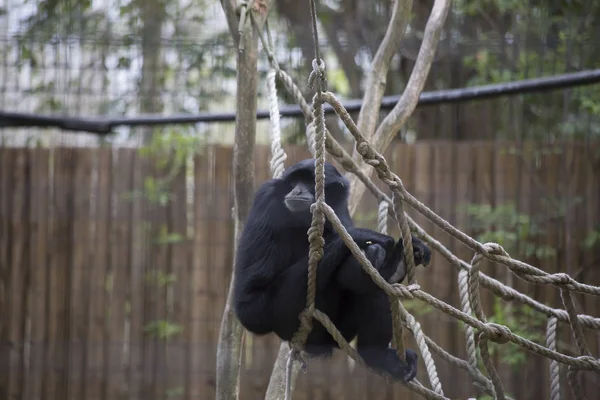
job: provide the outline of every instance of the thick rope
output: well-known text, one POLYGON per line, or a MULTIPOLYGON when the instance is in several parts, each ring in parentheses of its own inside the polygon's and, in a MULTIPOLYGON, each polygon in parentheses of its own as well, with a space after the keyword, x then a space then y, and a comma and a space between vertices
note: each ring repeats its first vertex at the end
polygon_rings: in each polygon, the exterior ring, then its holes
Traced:
MULTIPOLYGON (((600 319, 576 314, 570 291, 600 296, 600 288, 580 283, 565 274, 549 274, 526 263, 513 259, 496 243, 482 244, 455 228, 407 192, 400 178, 391 172, 384 158, 372 148, 359 131, 347 112, 335 97, 325 89, 325 66, 319 56, 314 0, 310 0, 316 55, 308 85, 317 89, 311 111, 298 88, 284 71, 280 70, 271 51, 266 49, 273 68, 271 83, 277 75, 299 104, 307 120, 307 139, 315 155, 316 171, 320 160, 324 160, 324 148, 336 158, 347 171, 354 173, 380 201, 394 206, 388 213, 393 215, 398 222, 404 243, 409 286, 391 285, 383 280, 348 234, 333 211, 324 201, 324 197, 313 205, 313 223, 309 232, 310 245, 309 258, 313 258, 313 268, 309 267, 309 287, 307 293, 307 307, 301 318, 300 333, 304 328, 306 337, 312 328, 311 315, 323 324, 342 348, 362 364, 354 349, 339 342, 343 338, 323 313, 314 308, 314 275, 318 261, 322 255, 322 237, 319 233, 319 212, 322 222, 327 217, 373 281, 390 296, 398 298, 416 298, 466 323, 468 363, 446 353, 420 331, 412 315, 406 318, 423 354, 429 354, 429 346, 446 360, 467 369, 477 387, 489 394, 493 394, 498 398, 505 398, 502 385, 491 361, 487 347, 488 340, 500 343, 510 341, 530 351, 552 359, 551 371, 557 370, 558 362, 569 366, 569 381, 578 399, 584 396, 576 376, 578 370, 600 370, 600 362, 591 356, 583 335, 582 326, 600 329, 600 319), (571 357, 557 352, 555 343, 544 347, 512 333, 507 327, 487 322, 480 303, 479 282, 507 301, 516 300, 550 316, 547 334, 551 343, 558 320, 569 323, 581 356, 571 357), (422 239, 459 269, 462 312, 424 292, 414 285, 414 263, 410 232, 411 226, 422 239), (534 284, 550 284, 560 288, 566 311, 550 308, 480 272, 479 265, 483 257, 506 266, 521 279, 534 284), (375 168, 378 176, 393 192, 393 202, 359 169, 357 165, 325 129, 322 107, 325 101, 331 105, 356 139, 356 148, 367 164, 375 168), (404 213, 403 200, 452 236, 460 240, 476 252, 470 265, 459 259, 426 232, 404 213), (473 328, 479 331, 478 342, 485 367, 490 375, 491 381, 481 375, 477 367, 476 352, 470 338, 474 336, 473 328)), ((416 379, 409 383, 408 387, 427 398, 446 398, 438 393, 437 374, 428 367, 428 373, 435 392, 423 387, 416 379)), ((558 373, 551 372, 553 400, 558 394, 558 381, 553 382, 558 373)), ((395 318, 395 340, 401 326, 400 318, 395 318)), ((380 205, 378 222, 383 221, 384 205, 380 205)), ((316 172, 315 189, 319 187, 319 173, 316 172)), ((291 342, 304 344, 305 338, 291 342)), ((270 40, 267 47, 273 47, 270 40)))
POLYGON ((578 320, 576 311, 574 303, 572 297, 571 293, 567 290, 563 288, 560 292, 563 303, 567 312, 569 316, 569 320, 573 335, 578 349, 581 355, 591 355, 591 353, 586 342, 582 327, 578 320))
MULTIPOLYGON (((479 293, 479 272, 481 261, 483 257, 478 251, 472 259, 468 282, 469 286, 469 301, 476 317, 483 322, 487 322, 480 299, 479 293)), ((479 345, 481 357, 486 370, 492 382, 494 389, 494 398, 498 400, 505 400, 505 392, 500 378, 494 366, 489 352, 488 345, 489 336, 485 333, 481 333, 479 339, 479 345)), ((486 244, 490 249, 490 251, 502 251, 502 248, 497 248, 492 244, 486 244)))
MULTIPOLYGON (((549 307, 483 273, 479 273, 481 284, 498 296, 507 301, 516 301, 529 306, 541 313, 554 316, 561 322, 569 322, 569 317, 564 310, 549 307)), ((326 144, 326 149, 340 164, 347 172, 354 173, 379 201, 386 200, 390 205, 394 202, 365 175, 352 158, 327 131, 326 144)), ((311 108, 304 98, 302 92, 288 74, 280 69, 267 42, 259 31, 259 36, 269 59, 276 70, 278 77, 295 101, 299 105, 308 125, 312 120, 312 113, 311 108)), ((431 248, 439 253, 454 266, 461 270, 470 270, 470 265, 458 258, 442 244, 427 233, 407 215, 411 228, 415 230, 418 236, 424 240, 431 248)), ((588 315, 581 314, 576 317, 583 326, 594 329, 600 329, 600 318, 595 318, 588 315)), ((314 142, 314 124, 312 129, 307 129, 307 138, 309 143, 314 142)), ((340 108, 336 111, 340 116, 340 108)), ((392 209, 390 213, 394 217, 392 209)), ((342 106, 341 111, 345 112, 342 106)))
POLYGON ((387 217, 388 217, 389 204, 385 201, 381 201, 379 204, 378 215, 378 229, 382 234, 386 234, 387 236, 388 229, 387 225, 388 225, 387 217))
POLYGON ((400 309, 406 320, 409 328, 413 333, 426 367, 430 383, 435 393, 444 396, 440 380, 438 376, 436 367, 424 334, 419 323, 416 320, 402 305, 397 299, 392 299, 392 301, 399 305, 400 309))
POLYGON ((484 365, 493 384, 494 392, 492 396, 496 400, 504 400, 506 399, 502 382, 493 364, 490 353, 489 354, 488 344, 489 336, 485 333, 481 333, 479 337, 479 344, 480 352, 484 365))
POLYGON ((412 244, 412 236, 406 215, 403 208, 403 199, 401 195, 396 195, 394 192, 393 199, 393 208, 394 214, 399 226, 403 244, 404 258, 407 270, 406 280, 407 284, 412 284, 414 283, 416 267, 414 260, 414 252, 412 244))
POLYGON ((405 361, 405 346, 403 338, 401 309, 400 302, 394 298, 390 298, 390 304, 392 316, 393 336, 393 340, 395 349, 398 356, 401 360, 405 361))
POLYGON ((313 99, 313 119, 316 130, 314 147, 315 161, 315 204, 311 205, 312 217, 312 222, 308 232, 309 248, 308 283, 306 308, 300 315, 300 326, 297 332, 292 336, 292 343, 300 348, 304 346, 306 340, 312 329, 312 319, 315 309, 316 285, 316 273, 318 264, 323 256, 324 240, 323 235, 325 223, 325 217, 322 210, 325 203, 325 133, 326 129, 323 102, 321 98, 325 85, 325 66, 320 57, 318 45, 317 18, 314 0, 309 0, 311 8, 311 17, 313 28, 313 36, 315 43, 315 51, 316 57, 313 63, 313 70, 309 78, 309 86, 313 88, 316 81, 316 93, 313 99))
POLYGON ((379 178, 396 194, 402 196, 402 200, 418 211, 432 222, 449 234, 462 242, 475 251, 481 252, 483 256, 491 260, 505 265, 519 277, 528 282, 539 284, 548 284, 569 289, 576 292, 600 296, 600 287, 579 283, 568 275, 563 273, 549 274, 535 267, 521 261, 513 259, 506 255, 491 254, 482 244, 453 226, 411 195, 405 188, 401 179, 391 171, 385 159, 377 152, 373 148, 359 130, 344 107, 332 93, 328 92, 322 94, 324 101, 330 104, 355 138, 357 151, 362 156, 366 163, 374 167, 379 178))
POLYGON ((273 178, 279 178, 282 176, 285 169, 285 162, 287 156, 281 145, 280 116, 276 86, 276 75, 277 73, 275 69, 270 69, 267 75, 267 82, 271 129, 271 151, 270 170, 273 178))
MULTIPOLYGON (((550 381, 551 400, 560 400, 560 385, 559 366, 558 362, 554 360, 550 360, 550 381)), ((546 341, 547 347, 551 350, 556 351, 557 345, 556 337, 557 323, 558 321, 556 317, 550 317, 547 324, 546 341)))
MULTIPOLYGON (((471 304, 469 298, 469 287, 468 282, 469 272, 465 270, 460 270, 458 276, 460 299, 462 310, 465 314, 471 316, 472 312, 471 304)), ((478 370, 478 362, 474 331, 470 325, 465 325, 466 346, 468 357, 468 362, 471 368, 478 370)))
POLYGON ((316 127, 315 152, 315 204, 311 207, 312 211, 312 223, 308 233, 310 246, 309 248, 308 284, 306 309, 300 314, 300 326, 298 330, 292 338, 292 343, 300 349, 305 344, 306 340, 312 329, 312 317, 315 310, 316 284, 316 273, 318 262, 322 259, 324 243, 323 234, 325 222, 325 217, 322 210, 325 204, 325 176, 324 172, 325 160, 325 124, 324 111, 321 103, 318 98, 319 94, 318 92, 313 100, 314 108, 314 118, 316 127))
MULTIPOLYGON (((578 321, 574 303, 570 292, 564 288, 560 291, 563 304, 568 314, 572 333, 576 343, 576 345, 581 355, 591 355, 587 344, 584 335, 581 325, 578 321)), ((569 384, 576 399, 584 399, 585 397, 580 383, 578 379, 578 373, 577 369, 570 367, 567 374, 569 384)))

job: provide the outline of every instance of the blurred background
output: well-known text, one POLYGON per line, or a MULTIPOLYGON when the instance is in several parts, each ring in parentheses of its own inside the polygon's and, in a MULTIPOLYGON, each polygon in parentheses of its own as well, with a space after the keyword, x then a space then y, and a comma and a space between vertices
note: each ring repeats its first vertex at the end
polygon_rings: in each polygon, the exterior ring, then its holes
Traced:
MULTIPOLYGON (((233 262, 232 169, 234 123, 209 118, 200 123, 139 126, 134 122, 118 125, 107 135, 45 127, 17 128, 0 124, 0 399, 88 400, 137 399, 212 399, 215 395, 215 353, 233 262)), ((592 84, 454 102, 420 105, 385 153, 393 170, 402 178, 409 191, 444 218, 481 241, 498 241, 512 256, 551 272, 565 272, 584 283, 600 286, 600 85, 592 84)), ((220 3, 202 0, 4 0, 0 2, 0 111, 73 117, 126 118, 139 116, 235 112, 236 53, 220 3)), ((454 0, 424 91, 465 88, 600 68, 600 2, 596 0, 454 0)), ((368 66, 384 35, 392 5, 390 1, 318 0, 321 47, 327 66, 329 90, 343 100, 361 98, 368 66)), ((388 385, 339 353, 330 360, 310 362, 307 374, 300 374, 293 399, 417 398, 398 385, 388 385)), ((311 99, 306 83, 314 56, 307 1, 278 0, 269 20, 278 61, 311 99)), ((549 398, 549 361, 509 344, 491 344, 493 356, 508 393, 516 399, 549 398)), ((279 344, 277 338, 245 335, 240 399, 263 399, 279 344)), ((413 67, 433 1, 414 1, 412 18, 388 74, 386 95, 401 95, 413 67)), ((484 290, 482 294, 488 320, 509 326, 514 332, 544 345, 546 317, 518 303, 506 303, 484 290)), ((463 325, 417 301, 404 304, 416 316, 426 334, 455 356, 466 357, 463 325)), ((457 270, 437 254, 429 268, 417 271, 417 282, 434 296, 459 308, 457 270)), ((562 307, 556 288, 525 284, 500 265, 484 264, 484 272, 553 307, 562 307)), ((468 375, 434 356, 446 397, 464 398, 474 393, 468 375)), ((304 119, 281 119, 288 165, 307 156, 304 119)), ((269 121, 258 120, 255 173, 256 185, 269 177, 269 121)), ((410 209, 408 213, 467 263, 473 253, 410 209)), ((356 217, 359 225, 376 228, 377 202, 366 193, 356 217)), ((352 137, 333 115, 327 119, 329 131, 350 151, 352 137)), ((600 317, 600 303, 595 297, 573 296, 580 312, 600 317)), ((259 109, 267 109, 265 76, 269 66, 263 53, 259 63, 259 109)), ((581 373, 582 384, 589 398, 596 398, 600 386, 597 373, 581 373)), ((560 325, 558 350, 577 355, 568 326, 560 325)), ((592 354, 600 354, 598 334, 585 330, 592 354)), ((572 398, 563 367, 561 378, 563 398, 572 398)), ((280 106, 293 100, 280 89, 280 106)), ((415 347, 414 340, 405 334, 408 346, 415 347)), ((418 378, 426 380, 423 362, 418 378)))

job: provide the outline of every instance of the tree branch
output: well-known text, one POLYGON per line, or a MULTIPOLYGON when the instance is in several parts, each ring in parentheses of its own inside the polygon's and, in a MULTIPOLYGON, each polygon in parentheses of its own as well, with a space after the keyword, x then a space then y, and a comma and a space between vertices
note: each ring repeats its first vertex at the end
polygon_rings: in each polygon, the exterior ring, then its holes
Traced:
MULTIPOLYGON (((420 95, 424 87, 436 50, 447 15, 451 4, 451 0, 435 0, 432 10, 425 29, 423 41, 414 67, 404 92, 396 105, 382 122, 370 139, 374 149, 382 154, 392 140, 415 109, 420 95)), ((349 176, 352 189, 349 200, 351 215, 355 212, 366 188, 356 176, 349 176)), ((377 103, 377 107, 374 108, 368 118, 376 119, 379 112, 380 96, 378 101, 368 101, 366 92, 363 107, 372 103, 377 103)), ((360 162, 361 169, 369 178, 373 170, 370 166, 364 164, 355 150, 353 154, 354 159, 360 162)), ((362 132, 369 138, 368 134, 358 125, 362 132)), ((371 126, 364 122, 365 127, 371 126)), ((367 118, 366 114, 363 118, 367 118)))
MULTIPOLYGON (((235 138, 233 164, 234 175, 235 245, 242 230, 251 205, 254 180, 254 151, 256 132, 257 90, 258 73, 257 69, 258 53, 258 40, 257 29, 262 29, 269 11, 272 7, 274 0, 257 0, 249 2, 248 14, 252 13, 256 26, 255 30, 249 14, 241 36, 238 38, 238 20, 235 0, 220 0, 236 45, 241 44, 244 50, 237 53, 237 85, 235 138)), ((222 319, 217 354, 216 400, 236 400, 239 396, 239 372, 241 360, 241 347, 244 330, 235 315, 232 305, 232 290, 235 278, 234 272, 230 283, 229 292, 222 319)))
MULTIPOLYGON (((281 400, 285 399, 286 379, 286 367, 289 351, 289 346, 287 342, 281 341, 279 350, 273 369, 265 397, 265 400, 281 400)), ((290 393, 293 393, 294 388, 297 376, 300 370, 300 363, 296 361, 293 364, 292 372, 290 382, 290 393)))
MULTIPOLYGON (((360 131, 368 138, 372 136, 378 121, 378 117, 381 103, 386 87, 386 79, 392 58, 396 53, 404 36, 406 28, 408 24, 412 8, 413 0, 396 0, 392 11, 392 15, 385 36, 379 47, 371 64, 371 68, 368 75, 364 97, 357 121, 357 125, 360 131)), ((358 158, 358 155, 354 149, 353 157, 358 158)))

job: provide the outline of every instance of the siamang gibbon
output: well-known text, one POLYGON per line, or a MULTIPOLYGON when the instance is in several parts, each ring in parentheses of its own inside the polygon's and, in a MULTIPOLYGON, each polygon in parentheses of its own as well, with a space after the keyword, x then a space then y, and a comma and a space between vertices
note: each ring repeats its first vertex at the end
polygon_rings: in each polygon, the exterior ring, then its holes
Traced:
MULTIPOLYGON (((311 206, 314 202, 315 159, 306 159, 288 168, 280 179, 271 179, 262 184, 257 191, 238 244, 235 267, 234 308, 239 321, 250 332, 261 335, 273 332, 288 342, 299 327, 299 315, 305 307, 306 302, 309 247, 307 232, 311 224, 311 206)), ((389 346, 393 336, 393 329, 389 298, 371 279, 327 220, 324 232, 324 254, 318 265, 317 280, 316 308, 327 314, 348 342, 357 337, 357 351, 368 366, 395 380, 407 382, 413 379, 417 372, 417 356, 414 351, 406 349, 406 363, 398 357, 395 350, 389 346)), ((402 241, 372 230, 354 227, 348 208, 349 181, 330 163, 325 163, 325 200, 333 209, 351 236, 383 278, 392 283, 401 282, 406 274, 402 241)), ((329 356, 338 345, 318 320, 314 322, 304 350, 310 356, 329 356)), ((431 252, 423 242, 413 236, 412 241, 416 265, 429 263, 431 252)))

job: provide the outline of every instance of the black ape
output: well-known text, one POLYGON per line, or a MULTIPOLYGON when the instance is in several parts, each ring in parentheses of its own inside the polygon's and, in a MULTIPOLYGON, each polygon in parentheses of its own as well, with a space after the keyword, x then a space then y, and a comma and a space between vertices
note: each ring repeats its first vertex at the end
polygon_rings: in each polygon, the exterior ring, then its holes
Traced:
MULTIPOLYGON (((307 232, 311 224, 310 205, 315 202, 314 187, 314 159, 307 159, 288 168, 281 179, 273 179, 264 183, 258 190, 238 246, 234 294, 236 314, 244 327, 255 334, 276 333, 281 339, 289 341, 299 326, 299 315, 305 306, 307 286, 308 253, 309 247, 307 232)), ((316 307, 326 313, 348 342, 358 335, 357 350, 369 366, 397 380, 410 381, 417 373, 417 354, 407 349, 405 364, 389 346, 393 335, 389 298, 363 270, 360 265, 327 220, 324 233, 325 243, 324 255, 317 268, 317 284, 316 307)), ((402 241, 395 242, 392 237, 367 229, 355 228, 349 213, 347 202, 349 183, 330 163, 325 164, 325 200, 334 210, 352 237, 384 279, 389 280, 400 267, 399 281, 403 281, 405 273, 402 241)), ((318 321, 314 321, 313 329, 308 338, 305 349, 311 355, 330 355, 337 343, 318 321)), ((420 240, 412 238, 416 264, 428 264, 431 252, 420 240)))

